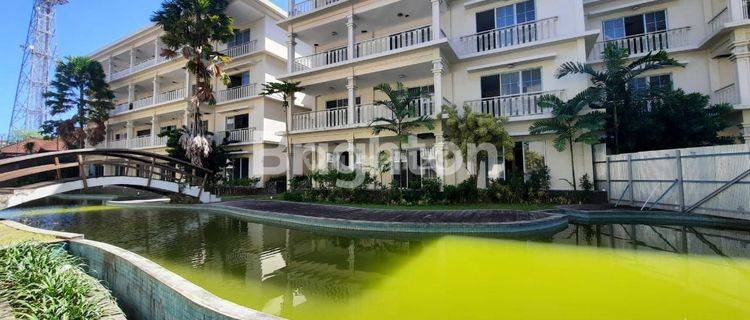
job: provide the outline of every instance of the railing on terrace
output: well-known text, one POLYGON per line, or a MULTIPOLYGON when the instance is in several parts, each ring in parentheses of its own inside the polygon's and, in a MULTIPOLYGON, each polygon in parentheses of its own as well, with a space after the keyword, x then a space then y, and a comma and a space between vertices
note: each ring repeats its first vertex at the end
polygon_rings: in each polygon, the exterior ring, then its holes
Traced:
POLYGON ((174 57, 169 58, 161 56, 153 57, 138 63, 132 66, 119 71, 115 72, 111 75, 110 80, 111 81, 117 80, 132 74, 142 71, 151 67, 159 65, 166 62, 171 61, 179 57, 179 55, 174 57))
POLYGON ((153 105, 154 101, 153 97, 145 97, 147 98, 143 98, 133 101, 133 109, 138 109, 153 105))
POLYGON ((129 103, 127 102, 123 103, 122 103, 115 106, 111 113, 112 114, 116 114, 123 113, 129 110, 129 103))
POLYGON ((247 55, 255 51, 257 46, 257 40, 252 40, 246 43, 228 48, 220 52, 232 58, 235 58, 247 55))
MULTIPOLYGON (((365 105, 360 105, 355 107, 354 112, 354 122, 357 124, 370 125, 374 120, 380 118, 391 119, 395 118, 393 112, 384 106, 380 105, 367 104, 365 105)), ((435 111, 434 105, 432 97, 423 97, 413 103, 416 105, 416 113, 415 117, 428 116, 434 115, 435 111)))
POLYGON ((293 8, 289 15, 293 17, 302 15, 327 6, 332 5, 343 0, 306 0, 294 4, 293 8))
POLYGON ((716 104, 723 104, 725 103, 734 105, 739 103, 739 96, 736 84, 731 84, 714 91, 711 95, 711 103, 716 104))
POLYGON ((339 48, 333 49, 323 52, 295 59, 294 71, 302 71, 320 67, 345 61, 348 59, 348 47, 341 47, 339 48))
POLYGON ((112 81, 120 79, 132 73, 130 68, 127 68, 122 70, 114 72, 112 74, 110 77, 110 81, 112 81))
POLYGON ((156 104, 158 104, 176 101, 181 100, 185 98, 185 90, 181 88, 181 89, 174 90, 162 93, 159 94, 156 101, 156 104))
POLYGON ((726 23, 730 22, 731 18, 728 11, 728 7, 726 7, 722 10, 707 23, 708 27, 707 28, 709 35, 715 34, 722 30, 726 23))
POLYGON ((431 26, 425 26, 419 28, 402 32, 394 35, 390 35, 363 41, 355 44, 356 57, 363 57, 376 54, 425 43, 432 40, 431 26))
POLYGON ((161 137, 157 136, 156 138, 156 142, 155 146, 166 146, 168 141, 169 136, 163 136, 161 137))
POLYGON ((236 100, 243 99, 257 95, 256 92, 256 84, 248 84, 250 85, 241 86, 220 91, 217 93, 216 98, 217 103, 222 103, 236 100))
POLYGON ((649 52, 673 49, 682 47, 686 47, 689 43, 689 35, 690 27, 683 27, 656 32, 637 35, 616 39, 614 39, 596 43, 593 50, 591 59, 598 61, 602 59, 602 54, 606 45, 613 45, 619 48, 628 50, 629 55, 635 55, 644 54, 649 52))
POLYGON ((553 17, 524 23, 516 25, 482 32, 466 36, 460 37, 460 51, 465 54, 478 53, 489 51, 497 50, 505 48, 555 38, 558 34, 558 17, 553 17))
POLYGON ((516 117, 549 114, 551 110, 541 108, 538 104, 541 97, 545 95, 554 95, 564 100, 564 90, 552 91, 493 97, 476 100, 467 101, 466 104, 472 112, 489 114, 498 117, 516 117))
POLYGON ((144 148, 151 147, 153 142, 152 137, 152 136, 148 135, 150 136, 143 136, 134 138, 129 141, 129 148, 144 148))
POLYGON ((256 128, 243 128, 233 130, 216 132, 214 135, 214 138, 217 143, 222 143, 226 136, 231 143, 246 143, 253 142, 253 136, 256 128))
POLYGON ((294 114, 292 117, 292 131, 302 131, 322 129, 341 127, 348 125, 348 107, 342 107, 340 108, 334 108, 321 111, 316 111, 294 114))
POLYGON ((127 140, 125 139, 121 139, 123 140, 112 140, 108 142, 108 148, 113 149, 120 149, 127 148, 127 140))

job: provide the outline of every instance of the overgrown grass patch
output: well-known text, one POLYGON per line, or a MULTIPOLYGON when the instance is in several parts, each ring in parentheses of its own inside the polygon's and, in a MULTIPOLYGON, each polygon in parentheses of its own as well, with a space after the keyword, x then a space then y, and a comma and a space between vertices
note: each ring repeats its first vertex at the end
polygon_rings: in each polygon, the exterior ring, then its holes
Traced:
POLYGON ((60 244, 50 245, 30 242, 26 242, 0 250, 0 300, 6 301, 11 307, 15 316, 20 319, 99 319, 105 314, 101 306, 114 299, 108 294, 96 291, 96 282, 85 274, 79 261, 67 253, 60 244))

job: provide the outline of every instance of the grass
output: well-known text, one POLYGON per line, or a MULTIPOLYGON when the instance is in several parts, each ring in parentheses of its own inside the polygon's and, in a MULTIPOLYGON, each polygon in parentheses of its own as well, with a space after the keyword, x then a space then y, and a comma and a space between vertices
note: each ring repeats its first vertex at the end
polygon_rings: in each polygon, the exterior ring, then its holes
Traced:
POLYGON ((57 240, 53 236, 28 232, 9 227, 1 223, 0 224, 0 248, 17 244, 29 241, 44 242, 51 242, 57 240))
POLYGON ((71 256, 59 245, 53 245, 28 242, 0 250, 0 300, 6 301, 11 307, 16 318, 23 319, 98 319, 105 315, 101 305, 108 300, 112 301, 111 295, 98 293, 94 282, 85 275, 78 260, 71 256))
POLYGON ((507 210, 530 211, 534 211, 554 208, 554 205, 546 204, 503 203, 486 203, 464 204, 446 204, 442 205, 438 204, 432 205, 403 205, 369 204, 338 203, 322 202, 316 202, 318 203, 360 208, 377 209, 413 210, 421 211, 431 210, 444 211, 467 210, 507 210))

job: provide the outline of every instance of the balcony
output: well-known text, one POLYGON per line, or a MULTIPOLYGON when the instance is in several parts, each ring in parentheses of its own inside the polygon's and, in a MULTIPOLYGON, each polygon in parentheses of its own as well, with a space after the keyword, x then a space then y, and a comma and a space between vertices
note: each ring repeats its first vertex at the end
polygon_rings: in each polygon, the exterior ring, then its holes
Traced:
POLYGON ((254 136, 255 128, 245 128, 241 129, 237 129, 233 130, 216 132, 214 135, 214 139, 217 144, 221 144, 226 136, 231 144, 236 144, 251 143, 255 141, 254 136))
POLYGON ((552 39, 558 36, 558 17, 552 17, 507 27, 481 32, 459 38, 459 48, 456 49, 460 54, 467 55, 503 50, 522 45, 552 39))
POLYGON ((113 73, 110 77, 109 81, 113 81, 121 79, 129 75, 134 74, 147 69, 164 63, 176 59, 176 57, 168 58, 161 56, 151 58, 129 67, 119 71, 113 73))
MULTIPOLYGON (((376 118, 382 118, 393 119, 393 113, 385 107, 381 105, 365 104, 367 105, 359 105, 353 108, 353 123, 349 123, 349 108, 345 107, 294 114, 292 117, 292 122, 291 131, 318 131, 330 129, 340 129, 350 127, 365 127, 370 125, 376 118)), ((417 101, 417 116, 431 116, 435 115, 435 109, 432 101, 432 97, 425 97, 417 101)))
POLYGON ((538 103, 541 97, 547 95, 554 95, 564 100, 564 90, 558 91, 552 91, 493 97, 476 100, 467 101, 466 104, 472 112, 488 114, 498 117, 507 117, 511 119, 519 117, 537 116, 550 114, 551 110, 539 107, 538 103))
POLYGON ((707 26, 707 31, 710 36, 718 33, 723 29, 725 24, 731 21, 731 17, 729 13, 728 7, 726 7, 722 10, 710 20, 708 21, 707 26))
POLYGON ((723 87, 713 92, 710 97, 712 104, 729 104, 734 105, 739 104, 740 100, 739 95, 736 84, 735 83, 723 87))
POLYGON ((236 58, 251 54, 257 50, 257 40, 252 40, 250 42, 228 48, 220 52, 221 53, 232 58, 236 58))
POLYGON ((341 47, 307 56, 296 58, 294 64, 294 71, 304 71, 313 69, 337 63, 343 62, 348 60, 348 47, 341 47))
POLYGON ((95 148, 101 149, 106 148, 108 143, 108 148, 113 149, 137 149, 165 147, 167 143, 168 137, 154 137, 150 135, 146 136, 142 136, 131 139, 112 140, 107 143, 103 142, 97 144, 95 148))
POLYGON ((683 27, 663 31, 637 35, 618 39, 614 39, 596 43, 589 59, 592 61, 601 61, 604 48, 608 45, 613 45, 621 49, 626 49, 630 56, 640 55, 655 51, 667 50, 687 47, 690 43, 689 32, 691 27, 683 27))
POLYGON ((219 91, 216 96, 216 100, 217 104, 225 103, 244 99, 252 97, 257 95, 257 85, 255 84, 248 85, 232 88, 225 90, 219 91))
POLYGON ((295 3, 290 11, 290 17, 295 17, 303 15, 314 11, 323 8, 333 5, 344 0, 307 0, 297 3, 295 3))
POLYGON ((139 99, 132 102, 132 107, 130 103, 123 103, 115 106, 115 108, 111 111, 110 115, 115 115, 124 113, 129 111, 141 109, 156 105, 179 101, 185 99, 185 93, 184 89, 178 89, 158 94, 155 100, 153 96, 152 96, 139 99))

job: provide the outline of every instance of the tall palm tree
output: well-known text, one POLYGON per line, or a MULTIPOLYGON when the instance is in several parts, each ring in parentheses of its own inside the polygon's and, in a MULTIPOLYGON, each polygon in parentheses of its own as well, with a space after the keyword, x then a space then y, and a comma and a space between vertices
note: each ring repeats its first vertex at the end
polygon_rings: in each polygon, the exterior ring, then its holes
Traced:
POLYGON ((572 174, 572 187, 577 190, 573 143, 581 143, 594 144, 600 141, 600 132, 603 128, 603 123, 605 119, 605 113, 598 111, 593 111, 581 114, 587 106, 591 105, 592 101, 596 101, 595 97, 589 96, 590 92, 584 91, 575 97, 567 101, 562 100, 556 96, 552 95, 546 95, 540 98, 538 103, 540 107, 552 109, 553 118, 538 120, 533 123, 530 128, 531 135, 548 134, 555 134, 554 145, 555 149, 562 153, 567 147, 570 151, 570 162, 572 174))
POLYGON ((649 71, 670 67, 683 67, 684 65, 669 57, 665 51, 651 52, 630 62, 628 50, 620 48, 614 44, 607 44, 603 51, 603 67, 600 71, 591 64, 578 62, 567 62, 561 65, 556 74, 557 79, 570 75, 587 75, 593 84, 587 90, 600 92, 601 94, 590 94, 590 96, 598 96, 602 98, 597 101, 591 101, 590 107, 594 109, 605 109, 607 113, 607 129, 608 139, 612 140, 616 154, 623 150, 621 141, 623 137, 621 126, 623 113, 634 109, 633 94, 628 85, 631 81, 649 71))
POLYGON ((51 90, 45 93, 46 103, 52 116, 62 115, 74 110, 74 114, 70 119, 46 121, 42 127, 42 134, 60 136, 69 148, 85 148, 86 141, 94 145, 104 140, 104 128, 109 116, 109 111, 114 108, 114 94, 105 80, 105 74, 100 63, 87 57, 80 56, 76 57, 67 57, 57 65, 54 78, 50 84, 51 90))
POLYGON ((229 0, 165 0, 162 4, 162 8, 154 13, 151 20, 164 29, 165 33, 160 39, 167 48, 161 51, 161 55, 169 58, 181 55, 187 60, 185 68, 195 76, 196 85, 190 100, 192 116, 187 131, 180 140, 189 158, 193 164, 200 166, 203 158, 209 157, 211 143, 204 135, 204 129, 200 128, 201 120, 201 113, 200 108, 202 104, 215 105, 216 101, 213 92, 212 83, 214 79, 219 79, 227 85, 230 77, 223 71, 222 66, 230 61, 229 57, 216 51, 213 44, 219 42, 224 43, 229 41, 234 34, 233 21, 225 13, 229 0))
POLYGON ((383 93, 387 96, 387 100, 381 100, 373 102, 375 106, 381 106, 387 109, 387 113, 391 116, 383 117, 375 117, 370 124, 374 135, 379 135, 383 132, 390 132, 396 135, 399 158, 397 171, 401 172, 403 155, 403 142, 405 142, 415 129, 422 127, 426 127, 431 130, 434 128, 434 123, 428 114, 419 114, 420 100, 426 94, 420 90, 410 90, 403 85, 403 83, 397 82, 395 88, 387 83, 380 84, 373 89, 383 93))
MULTIPOLYGON (((300 86, 300 82, 295 82, 284 81, 280 82, 271 82, 262 84, 263 88, 260 94, 263 96, 282 95, 282 106, 285 112, 285 117, 288 121, 290 119, 289 115, 291 114, 295 99, 296 94, 304 91, 304 88, 300 86)), ((291 186, 291 180, 293 172, 291 167, 293 163, 291 153, 292 150, 290 142, 289 129, 292 123, 287 123, 285 127, 285 132, 287 151, 287 186, 291 186)))

